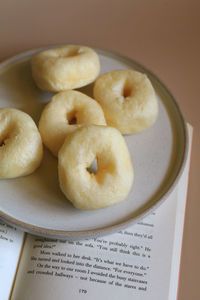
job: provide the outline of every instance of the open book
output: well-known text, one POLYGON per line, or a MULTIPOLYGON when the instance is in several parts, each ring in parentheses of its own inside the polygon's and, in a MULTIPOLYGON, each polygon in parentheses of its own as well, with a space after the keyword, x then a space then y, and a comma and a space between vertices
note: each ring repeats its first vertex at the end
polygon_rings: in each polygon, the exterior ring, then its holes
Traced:
MULTIPOLYGON (((176 299, 178 283, 180 260, 188 178, 190 152, 189 150, 186 166, 178 184, 165 202, 152 213, 137 223, 117 233, 94 239, 75 241, 49 239, 26 234, 0 221, 0 299, 23 300, 50 299, 85 299, 89 300, 96 299, 113 299, 117 300, 126 299, 159 300, 176 299)), ((190 131, 190 149, 191 147, 191 129, 190 131)))

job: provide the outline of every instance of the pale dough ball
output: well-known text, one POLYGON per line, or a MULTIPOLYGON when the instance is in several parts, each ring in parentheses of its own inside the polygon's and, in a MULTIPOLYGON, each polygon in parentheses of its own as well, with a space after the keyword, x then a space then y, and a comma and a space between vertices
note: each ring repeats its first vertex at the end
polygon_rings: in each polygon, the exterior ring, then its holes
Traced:
POLYGON ((65 196, 72 202, 75 207, 88 210, 104 208, 118 203, 125 200, 129 193, 133 182, 133 169, 129 152, 124 139, 120 132, 114 128, 105 126, 89 125, 91 126, 85 126, 72 133, 65 141, 58 154, 58 167, 60 187, 65 196), (95 160, 97 161, 97 172, 92 172, 88 170, 95 160))
POLYGON ((148 128, 156 121, 158 114, 158 104, 154 90, 150 81, 145 74, 131 70, 116 70, 111 72, 104 74, 97 79, 94 86, 94 97, 100 104, 103 108, 106 120, 108 125, 115 127, 123 134, 130 134, 142 131, 148 128))
POLYGON ((0 178, 13 178, 30 174, 36 170, 39 166, 41 162, 43 154, 43 148, 41 138, 38 130, 34 122, 31 117, 27 114, 19 110, 11 108, 2 108, 0 111, 0 178))
POLYGON ((32 75, 38 87, 46 91, 55 92, 82 87, 94 81, 98 75, 100 70, 100 65, 99 58, 96 52, 92 49, 88 47, 82 46, 72 45, 68 45, 57 48, 55 48, 41 52, 32 57, 31 61, 32 75))
POLYGON ((80 92, 72 90, 57 93, 46 106, 43 111, 39 123, 39 130, 42 137, 43 142, 56 157, 59 150, 68 134, 83 125, 93 124, 102 125, 106 125, 103 111, 100 105, 93 99, 80 92))

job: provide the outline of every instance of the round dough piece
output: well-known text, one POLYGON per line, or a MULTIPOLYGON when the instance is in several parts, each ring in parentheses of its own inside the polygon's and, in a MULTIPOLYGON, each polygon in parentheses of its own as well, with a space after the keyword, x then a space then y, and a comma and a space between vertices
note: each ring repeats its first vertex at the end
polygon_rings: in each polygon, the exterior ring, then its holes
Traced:
POLYGON ((71 201, 75 207, 88 210, 104 208, 118 203, 126 199, 130 191, 133 181, 133 169, 129 152, 124 139, 120 132, 116 129, 111 127, 94 125, 85 126, 72 133, 65 141, 58 154, 58 169, 60 186, 67 199, 71 201), (95 163, 95 159, 97 163, 97 171, 90 171, 91 165, 95 163))
POLYGON ((100 65, 99 58, 96 52, 92 49, 88 47, 75 45, 69 45, 55 48, 41 52, 32 57, 31 61, 32 75, 36 83, 39 88, 46 91, 55 92, 82 87, 94 81, 98 75, 100 70, 100 65))
POLYGON ((158 114, 158 105, 154 90, 150 81, 145 74, 131 70, 117 70, 104 74, 97 79, 94 86, 94 99, 98 101, 103 108, 106 120, 108 125, 115 127, 123 134, 130 134, 139 132, 144 130, 151 126, 156 121, 158 114))
POLYGON ((43 150, 42 141, 38 130, 34 122, 31 117, 27 114, 19 110, 11 108, 2 108, 0 111, 0 178, 13 178, 22 176, 30 174, 36 170, 39 166, 41 162, 43 154, 43 150))
POLYGON ((69 90, 56 94, 46 106, 43 111, 39 123, 39 130, 42 137, 43 142, 52 153, 56 156, 66 137, 69 133, 75 130, 83 125, 93 124, 100 125, 106 125, 103 111, 100 105, 96 101, 82 93, 77 91, 69 90))

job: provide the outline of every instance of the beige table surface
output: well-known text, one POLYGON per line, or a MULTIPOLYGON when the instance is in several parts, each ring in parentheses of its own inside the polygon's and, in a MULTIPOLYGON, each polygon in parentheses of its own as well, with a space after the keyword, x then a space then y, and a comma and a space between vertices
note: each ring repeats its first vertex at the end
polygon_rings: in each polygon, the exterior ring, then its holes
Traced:
POLYGON ((162 79, 176 97, 188 122, 194 126, 194 135, 188 198, 185 224, 178 300, 200 300, 200 292, 199 288, 200 280, 199 272, 200 268, 200 240, 199 236, 200 226, 200 201, 199 197, 200 161, 200 80, 200 2, 196 0, 171 1, 167 0, 84 0, 69 0, 59 0, 55 1, 49 0, 8 0, 0 2, 0 61, 18 53, 32 48, 55 44, 81 44, 116 51, 137 60, 149 68, 162 79))

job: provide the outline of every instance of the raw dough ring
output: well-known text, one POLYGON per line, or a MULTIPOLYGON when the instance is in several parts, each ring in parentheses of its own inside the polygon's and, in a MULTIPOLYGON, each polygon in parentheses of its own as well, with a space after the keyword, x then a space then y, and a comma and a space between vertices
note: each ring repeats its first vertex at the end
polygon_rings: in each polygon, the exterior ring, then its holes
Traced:
POLYGON ((82 87, 94 81, 98 75, 100 70, 100 65, 98 56, 94 50, 90 48, 83 46, 69 45, 44 51, 32 57, 31 61, 32 75, 38 87, 46 91, 55 92, 82 87))
POLYGON ((38 130, 34 122, 31 117, 27 114, 19 110, 11 108, 2 108, 0 111, 0 178, 13 178, 30 174, 40 165, 42 158, 43 154, 43 150, 42 141, 38 130))
POLYGON ((56 157, 59 150, 68 134, 84 124, 89 124, 106 125, 103 111, 100 105, 96 101, 82 93, 77 91, 69 90, 56 94, 46 106, 43 111, 39 123, 39 130, 41 134, 43 142, 56 157))
POLYGON ((72 133, 65 141, 58 154, 58 164, 59 180, 61 189, 67 198, 72 202, 75 207, 82 209, 100 209, 123 201, 129 193, 133 182, 133 169, 129 152, 124 139, 120 132, 114 128, 105 126, 92 125, 88 126, 85 126, 72 133), (97 173, 89 171, 89 168, 96 159, 97 163, 97 173))
POLYGON ((146 75, 136 71, 130 70, 117 70, 104 74, 97 79, 94 86, 94 99, 98 101, 103 108, 106 120, 108 125, 115 127, 123 134, 129 134, 139 132, 144 130, 151 126, 156 121, 158 113, 158 105, 154 90, 149 79, 148 79, 146 75))

